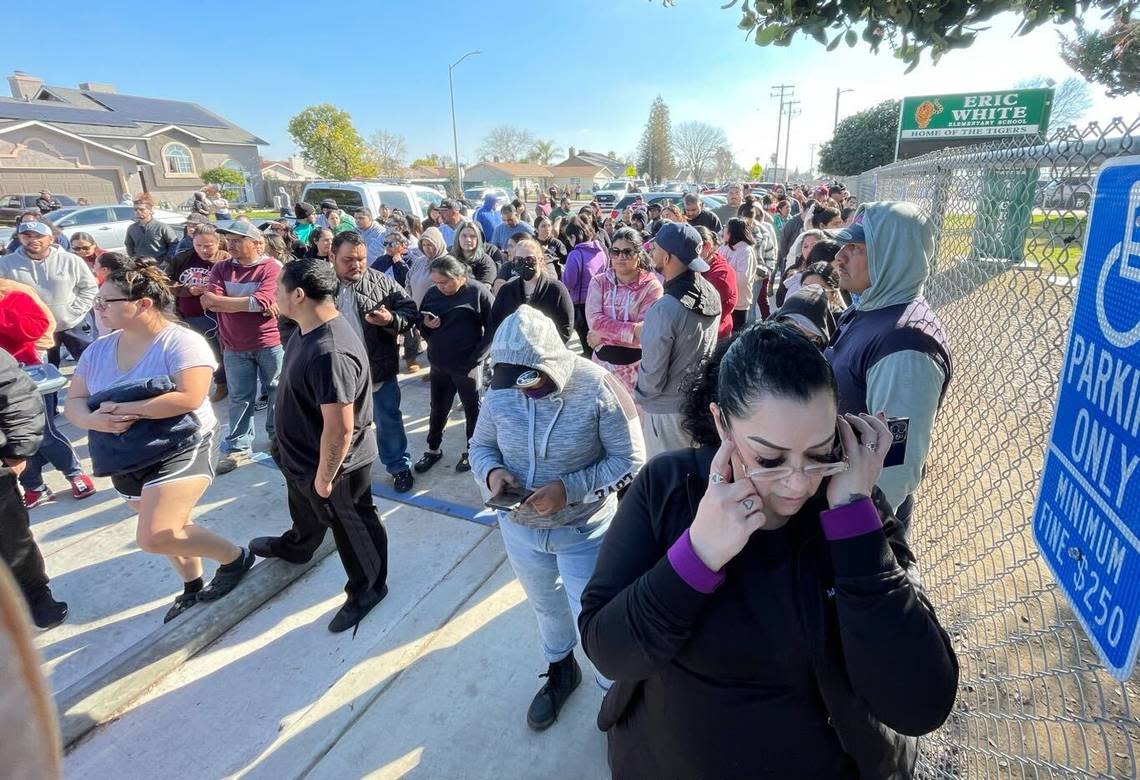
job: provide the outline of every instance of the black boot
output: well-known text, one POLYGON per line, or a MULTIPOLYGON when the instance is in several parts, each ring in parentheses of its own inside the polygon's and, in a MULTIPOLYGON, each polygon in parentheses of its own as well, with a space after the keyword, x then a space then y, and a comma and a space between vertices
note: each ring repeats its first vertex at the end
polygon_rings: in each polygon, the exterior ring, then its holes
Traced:
POLYGON ((535 730, 544 730, 554 723, 564 703, 581 682, 583 676, 572 652, 565 658, 549 665, 547 673, 539 676, 546 677, 547 681, 534 698, 528 710, 527 719, 529 727, 535 730))
POLYGON ((57 601, 53 596, 49 588, 45 588, 30 599, 28 605, 35 625, 41 629, 48 629, 63 623, 68 614, 68 606, 66 602, 57 601))

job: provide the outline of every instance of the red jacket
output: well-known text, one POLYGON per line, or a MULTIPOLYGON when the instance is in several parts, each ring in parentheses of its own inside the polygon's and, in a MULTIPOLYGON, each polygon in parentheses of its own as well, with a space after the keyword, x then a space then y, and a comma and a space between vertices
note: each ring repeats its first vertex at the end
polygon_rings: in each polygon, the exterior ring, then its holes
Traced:
POLYGON ((17 291, 9 291, 0 298, 0 347, 9 352, 19 363, 27 365, 39 365, 40 360, 34 343, 48 331, 50 320, 33 298, 25 293, 17 291))
POLYGON ((731 335, 733 326, 732 314, 738 299, 736 272, 721 255, 714 253, 708 261, 710 269, 702 274, 707 281, 716 289, 720 296, 722 314, 718 334, 718 341, 731 335))

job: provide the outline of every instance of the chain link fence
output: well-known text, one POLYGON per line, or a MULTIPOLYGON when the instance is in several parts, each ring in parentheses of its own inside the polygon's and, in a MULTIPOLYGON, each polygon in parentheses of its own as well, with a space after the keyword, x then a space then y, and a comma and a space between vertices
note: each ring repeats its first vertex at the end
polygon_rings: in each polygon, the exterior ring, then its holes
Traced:
POLYGON ((925 478, 918 493, 912 537, 926 585, 958 652, 962 674, 956 709, 944 728, 923 740, 918 775, 923 778, 1134 778, 1140 775, 1140 690, 1135 679, 1121 685, 1105 672, 1039 555, 1032 537, 1032 516, 1073 304, 1093 181, 1100 164, 1111 157, 1140 153, 1140 119, 1065 129, 1031 143, 1008 141, 935 153, 869 171, 846 182, 860 200, 907 200, 925 207, 934 218, 938 236, 934 271, 925 291, 950 334, 956 374, 939 416, 925 478))

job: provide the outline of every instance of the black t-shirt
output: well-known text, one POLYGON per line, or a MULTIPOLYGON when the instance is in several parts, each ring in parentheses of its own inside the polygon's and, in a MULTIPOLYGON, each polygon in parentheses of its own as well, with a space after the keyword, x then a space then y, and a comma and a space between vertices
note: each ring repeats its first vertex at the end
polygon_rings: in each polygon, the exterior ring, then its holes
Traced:
POLYGON ((321 404, 353 404, 354 420, 350 446, 342 466, 344 474, 368 466, 378 457, 377 445, 371 429, 373 414, 369 361, 364 345, 350 324, 339 316, 307 333, 297 330, 287 344, 276 399, 277 460, 283 471, 294 478, 311 481, 316 474, 320 458, 320 439, 323 428, 321 404))

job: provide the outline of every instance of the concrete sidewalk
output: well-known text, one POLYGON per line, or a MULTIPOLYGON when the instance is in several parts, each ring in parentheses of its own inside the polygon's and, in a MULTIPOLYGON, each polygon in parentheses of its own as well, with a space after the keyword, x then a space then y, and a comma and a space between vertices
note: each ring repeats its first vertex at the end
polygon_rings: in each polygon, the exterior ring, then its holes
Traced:
POLYGON ((325 624, 342 600, 343 570, 333 556, 143 696, 118 719, 92 733, 65 758, 66 777, 144 777, 159 773, 168 778, 267 777, 587 778, 607 777, 604 737, 594 724, 602 693, 592 679, 592 669, 579 651, 585 678, 552 729, 539 735, 525 727, 525 712, 545 670, 533 616, 505 558, 497 530, 382 501, 392 545, 390 595, 361 625, 357 636, 328 634, 325 624))

